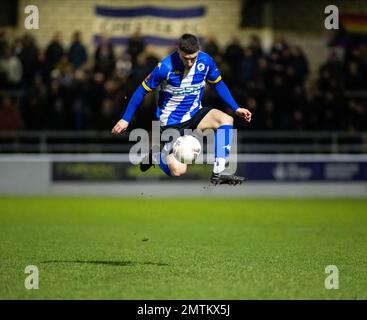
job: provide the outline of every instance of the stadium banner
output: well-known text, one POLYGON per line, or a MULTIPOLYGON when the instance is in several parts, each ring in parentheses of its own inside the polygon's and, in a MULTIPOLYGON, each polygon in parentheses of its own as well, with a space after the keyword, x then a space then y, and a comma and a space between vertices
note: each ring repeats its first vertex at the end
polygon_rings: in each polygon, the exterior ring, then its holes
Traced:
POLYGON ((191 170, 188 173, 181 177, 169 177, 158 168, 159 167, 154 168, 143 174, 140 171, 139 167, 129 163, 107 162, 52 162, 52 180, 56 182, 61 181, 85 181, 106 182, 126 180, 131 181, 144 181, 165 180, 175 182, 199 180, 207 180, 212 168, 212 165, 202 165, 192 166, 191 170))
POLYGON ((179 37, 184 33, 188 32, 201 35, 201 31, 205 22, 206 8, 202 6, 179 8, 172 8, 153 6, 125 7, 123 8, 119 7, 95 6, 94 42, 99 43, 101 35, 106 34, 112 43, 118 45, 126 45, 133 34, 139 33, 146 44, 150 44, 166 46, 174 45, 179 37))
MULTIPOLYGON (((254 162, 239 163, 237 167, 237 173, 246 177, 248 181, 279 182, 359 182, 367 181, 367 161, 350 161, 346 162, 316 161, 272 161, 254 162)), ((69 161, 56 161, 52 163, 52 181, 56 182, 69 181, 107 182, 112 181, 150 181, 165 180, 171 182, 196 181, 207 181, 212 169, 212 165, 190 165, 186 175, 179 177, 168 177, 157 167, 150 170, 145 173, 141 173, 138 166, 135 166, 129 163, 113 162, 93 162, 79 161, 75 162, 69 161)))
POLYGON ((332 182, 367 181, 367 162, 267 162, 259 163, 255 162, 239 165, 239 170, 248 180, 259 181, 293 182, 321 181, 332 182))

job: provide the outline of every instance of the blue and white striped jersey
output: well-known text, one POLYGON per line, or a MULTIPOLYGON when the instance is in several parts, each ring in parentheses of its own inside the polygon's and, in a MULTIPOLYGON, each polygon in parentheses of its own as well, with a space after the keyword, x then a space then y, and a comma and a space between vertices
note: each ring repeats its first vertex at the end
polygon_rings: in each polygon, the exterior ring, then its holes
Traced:
POLYGON ((143 81, 142 85, 146 91, 151 91, 157 87, 159 90, 159 97, 158 106, 156 114, 162 126, 178 124, 191 119, 202 106, 201 101, 204 92, 206 80, 211 83, 216 83, 221 80, 221 76, 213 59, 207 54, 201 51, 199 53, 195 63, 190 69, 186 71, 177 51, 176 51, 161 61, 147 78, 143 81))

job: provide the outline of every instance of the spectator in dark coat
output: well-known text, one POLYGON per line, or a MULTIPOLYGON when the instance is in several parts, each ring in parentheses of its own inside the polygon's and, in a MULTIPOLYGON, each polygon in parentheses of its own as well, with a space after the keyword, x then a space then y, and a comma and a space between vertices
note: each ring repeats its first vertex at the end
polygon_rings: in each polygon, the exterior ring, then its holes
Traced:
POLYGON ((204 43, 203 50, 211 56, 213 57, 217 55, 219 52, 219 46, 216 40, 213 36, 209 36, 205 39, 204 43))
POLYGON ((115 67, 115 59, 114 50, 112 45, 109 40, 106 36, 102 36, 100 40, 100 42, 96 50, 95 55, 95 72, 100 72, 104 74, 106 76, 110 76, 112 73, 115 67))
POLYGON ((76 69, 80 68, 87 60, 87 53, 85 47, 81 41, 81 33, 78 31, 73 34, 73 36, 72 43, 69 49, 68 56, 69 61, 74 67, 76 69))
POLYGON ((143 40, 139 34, 137 33, 131 37, 131 38, 128 44, 127 53, 130 55, 133 66, 134 68, 136 64, 138 56, 143 52, 145 48, 145 44, 143 40))
POLYGON ((237 38, 233 38, 231 43, 226 48, 224 57, 226 62, 230 65, 231 70, 236 79, 238 79, 239 71, 239 66, 241 62, 243 55, 243 49, 238 39, 237 38))
POLYGON ((26 87, 31 87, 36 74, 39 62, 39 50, 37 46, 33 37, 29 34, 25 34, 15 48, 15 53, 17 54, 21 61, 23 69, 23 82, 26 87))
POLYGON ((64 54, 64 50, 62 45, 61 42, 61 33, 57 32, 54 36, 52 40, 48 46, 46 50, 45 56, 46 62, 49 68, 49 70, 52 70, 57 63, 58 63, 64 54))

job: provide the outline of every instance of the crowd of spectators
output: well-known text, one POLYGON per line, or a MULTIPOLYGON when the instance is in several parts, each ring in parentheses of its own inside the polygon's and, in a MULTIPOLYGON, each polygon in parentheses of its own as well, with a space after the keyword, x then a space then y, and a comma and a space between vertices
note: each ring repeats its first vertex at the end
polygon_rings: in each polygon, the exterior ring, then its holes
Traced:
MULTIPOLYGON (((40 48, 32 36, 25 34, 11 43, 7 39, 5 33, 0 31, 0 130, 110 130, 113 125, 121 116, 134 90, 156 65, 160 58, 149 52, 141 38, 137 35, 132 37, 124 52, 118 54, 106 36, 101 38, 99 43, 95 48, 93 56, 89 56, 80 33, 75 31, 69 46, 65 46, 60 33, 55 34, 46 48, 40 48)), ((236 126, 253 130, 336 130, 361 131, 367 127, 367 100, 362 93, 367 91, 367 46, 356 46, 347 50, 342 59, 332 51, 329 58, 320 68, 316 86, 317 90, 310 94, 305 85, 309 74, 309 67, 307 58, 301 48, 290 44, 282 37, 276 37, 270 51, 265 52, 258 37, 253 36, 245 47, 235 37, 227 47, 221 48, 212 36, 202 41, 202 49, 214 58, 226 83, 239 104, 252 110, 254 114, 251 126, 239 121, 236 126)), ((146 96, 130 126, 135 127, 151 128, 151 122, 155 117, 156 95, 151 94, 146 96)), ((203 100, 204 105, 225 110, 227 108, 209 85, 203 100)))

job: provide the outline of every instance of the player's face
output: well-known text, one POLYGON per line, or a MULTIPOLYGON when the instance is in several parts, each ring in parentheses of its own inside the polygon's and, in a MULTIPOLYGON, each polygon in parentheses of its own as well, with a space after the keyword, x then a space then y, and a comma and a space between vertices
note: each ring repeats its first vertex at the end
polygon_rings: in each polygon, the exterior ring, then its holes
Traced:
POLYGON ((191 53, 193 54, 188 54, 180 50, 178 50, 180 58, 183 63, 185 67, 185 68, 190 69, 194 64, 197 58, 199 52, 191 53))

